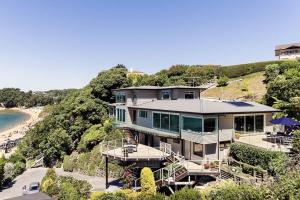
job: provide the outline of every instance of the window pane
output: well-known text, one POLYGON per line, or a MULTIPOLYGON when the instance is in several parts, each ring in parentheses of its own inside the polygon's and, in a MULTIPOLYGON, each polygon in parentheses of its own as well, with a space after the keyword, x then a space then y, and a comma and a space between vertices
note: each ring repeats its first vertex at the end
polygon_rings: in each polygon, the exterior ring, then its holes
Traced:
POLYGON ((202 144, 194 143, 193 144, 193 153, 198 156, 203 157, 203 145, 202 144))
POLYGON ((122 121, 125 122, 125 111, 126 110, 122 109, 123 113, 122 111, 122 121))
POLYGON ((259 132, 263 132, 264 128, 264 116, 262 115, 259 115, 255 116, 255 120, 256 130, 254 131, 259 132))
POLYGON ((205 154, 208 155, 215 154, 216 153, 216 149, 217 145, 216 143, 212 143, 210 144, 206 144, 205 147, 205 154))
POLYGON ((140 111, 139 112, 139 117, 143 118, 147 118, 147 111, 143 110, 142 110, 140 111))
POLYGON ((216 129, 216 118, 205 118, 204 121, 204 132, 214 132, 216 129))
POLYGON ((202 120, 203 119, 199 118, 183 117, 183 129, 188 131, 201 132, 202 132, 202 120))
POLYGON ((179 132, 179 116, 177 115, 170 115, 170 131, 177 132, 179 132))
POLYGON ((160 113, 154 113, 153 116, 153 127, 158 128, 160 128, 160 113))
POLYGON ((169 114, 161 114, 161 129, 168 130, 170 129, 169 124, 169 114))
POLYGON ((185 95, 185 99, 194 99, 194 93, 192 92, 186 92, 185 95))
POLYGON ((239 116, 234 118, 235 126, 235 131, 239 131, 244 132, 244 116, 239 116))
POLYGON ((246 116, 246 132, 254 132, 254 116, 246 116))

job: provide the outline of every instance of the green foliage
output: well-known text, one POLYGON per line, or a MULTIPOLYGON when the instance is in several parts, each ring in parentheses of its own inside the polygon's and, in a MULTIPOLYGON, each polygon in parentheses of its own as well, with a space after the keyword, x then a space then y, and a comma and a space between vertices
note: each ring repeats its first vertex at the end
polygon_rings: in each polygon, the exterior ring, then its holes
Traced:
POLYGON ((295 118, 300 119, 300 61, 286 61, 279 64, 268 65, 266 68, 266 73, 267 93, 265 96, 265 103, 279 109, 283 110, 285 114, 295 118))
POLYGON ((172 200, 187 199, 192 200, 200 200, 201 198, 201 193, 198 191, 194 189, 190 189, 186 187, 180 190, 175 192, 170 198, 170 200, 172 200))
POLYGON ((76 200, 87 199, 89 195, 91 187, 91 186, 88 182, 80 180, 77 180, 71 177, 67 177, 63 176, 57 177, 54 169, 49 169, 46 174, 46 175, 43 179, 41 185, 41 191, 47 194, 52 197, 55 197, 59 199, 70 200, 76 200))
POLYGON ((156 193, 156 188, 155 181, 153 173, 151 169, 147 167, 144 167, 141 172, 141 190, 143 194, 148 195, 152 195, 156 193))
POLYGON ((221 87, 229 85, 228 84, 229 78, 227 76, 223 76, 221 77, 217 80, 217 84, 219 84, 216 86, 221 87))
POLYGON ((244 64, 228 66, 224 66, 219 68, 219 72, 220 76, 223 75, 224 75, 230 78, 234 78, 247 75, 252 73, 264 71, 267 65, 274 64, 278 64, 284 62, 282 61, 267 61, 263 62, 259 62, 244 64))
POLYGON ((0 190, 1 190, 4 180, 4 168, 6 161, 4 157, 1 157, 0 160, 0 190))
POLYGON ((63 170, 65 171, 72 172, 74 168, 74 164, 75 162, 71 156, 67 155, 65 157, 64 155, 63 166, 63 170))
POLYGON ((265 149, 259 148, 244 144, 238 143, 232 143, 230 147, 230 156, 231 156, 235 159, 241 162, 249 164, 250 165, 263 167, 261 168, 265 169, 269 169, 270 166, 274 160, 280 157, 282 159, 286 159, 286 156, 281 152, 270 151, 265 149))
POLYGON ((298 154, 300 153, 300 130, 296 130, 298 131, 295 131, 293 135, 294 135, 292 145, 293 143, 293 151, 298 154))

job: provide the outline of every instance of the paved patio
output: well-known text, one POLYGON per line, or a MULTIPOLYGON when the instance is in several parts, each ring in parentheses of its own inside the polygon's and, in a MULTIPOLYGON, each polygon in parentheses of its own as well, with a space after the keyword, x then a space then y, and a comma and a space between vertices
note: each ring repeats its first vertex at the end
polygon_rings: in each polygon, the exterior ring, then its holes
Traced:
POLYGON ((291 145, 285 145, 273 142, 265 141, 267 140, 267 136, 265 135, 250 135, 248 136, 242 136, 238 139, 236 139, 236 141, 242 143, 251 145, 267 149, 273 151, 279 151, 288 153, 292 147, 291 145))

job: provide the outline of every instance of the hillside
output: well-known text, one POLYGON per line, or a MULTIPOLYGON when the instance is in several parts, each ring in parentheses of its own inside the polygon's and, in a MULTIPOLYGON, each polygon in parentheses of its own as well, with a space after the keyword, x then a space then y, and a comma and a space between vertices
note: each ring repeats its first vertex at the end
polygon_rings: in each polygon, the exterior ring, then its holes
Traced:
POLYGON ((258 73, 253 73, 248 75, 235 78, 231 79, 230 80, 228 85, 222 88, 220 87, 214 87, 207 90, 202 93, 202 97, 211 98, 235 99, 242 99, 253 100, 258 102, 262 102, 261 101, 266 92, 266 85, 264 82, 265 79, 264 72, 256 72, 258 73), (222 89, 223 91, 223 96, 222 93, 222 89))

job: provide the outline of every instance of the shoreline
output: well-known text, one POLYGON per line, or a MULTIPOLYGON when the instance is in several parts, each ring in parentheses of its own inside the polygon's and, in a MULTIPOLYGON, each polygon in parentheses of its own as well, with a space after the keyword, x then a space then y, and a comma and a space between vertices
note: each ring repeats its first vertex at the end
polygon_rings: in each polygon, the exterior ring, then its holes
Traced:
MULTIPOLYGON (((26 132, 30 129, 38 122, 43 119, 39 117, 39 115, 43 109, 43 107, 34 107, 32 108, 26 108, 28 109, 22 108, 12 108, 10 109, 0 108, 0 111, 12 111, 26 113, 24 114, 28 115, 28 118, 24 120, 17 123, 11 127, 9 127, 6 129, 0 131, 0 144, 4 143, 6 139, 14 140, 19 139, 25 136, 26 132)), ((0 149, 0 154, 2 153, 0 149)))

